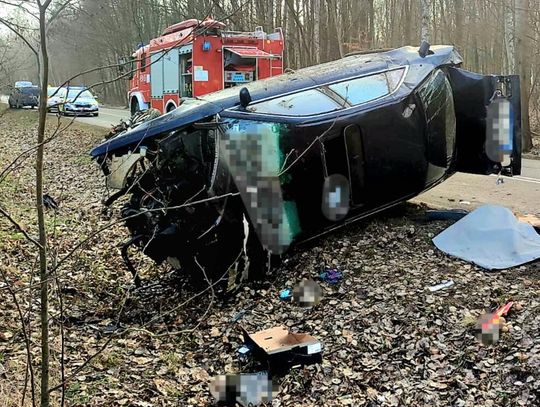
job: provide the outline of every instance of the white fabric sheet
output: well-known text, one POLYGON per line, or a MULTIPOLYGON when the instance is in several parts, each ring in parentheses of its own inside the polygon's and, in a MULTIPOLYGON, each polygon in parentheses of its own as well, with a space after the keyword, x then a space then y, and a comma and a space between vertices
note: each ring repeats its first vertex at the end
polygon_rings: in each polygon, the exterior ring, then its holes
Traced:
POLYGON ((540 236, 531 225, 518 221, 512 212, 504 207, 493 205, 485 205, 475 210, 436 236, 433 241, 437 248, 446 253, 459 258, 476 264, 487 269, 502 269, 520 265, 540 258, 540 236))

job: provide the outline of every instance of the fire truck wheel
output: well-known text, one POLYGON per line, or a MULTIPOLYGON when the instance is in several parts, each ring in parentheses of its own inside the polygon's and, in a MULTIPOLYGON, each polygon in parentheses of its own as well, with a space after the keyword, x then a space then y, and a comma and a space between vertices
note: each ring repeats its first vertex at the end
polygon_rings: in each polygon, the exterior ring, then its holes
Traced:
POLYGON ((141 109, 140 108, 140 107, 137 99, 135 98, 132 99, 131 108, 131 114, 132 116, 141 109))

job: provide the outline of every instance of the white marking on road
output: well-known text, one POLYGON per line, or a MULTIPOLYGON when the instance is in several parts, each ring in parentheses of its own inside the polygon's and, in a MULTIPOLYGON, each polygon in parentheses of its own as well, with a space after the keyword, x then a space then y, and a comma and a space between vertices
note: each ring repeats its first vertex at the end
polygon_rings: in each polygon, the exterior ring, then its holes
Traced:
MULTIPOLYGON (((505 179, 509 179, 526 182, 538 184, 540 184, 540 180, 538 179, 528 177, 518 176, 512 176, 514 177, 502 178, 505 179)), ((498 175, 496 174, 490 174, 490 176, 494 177, 498 177, 498 175)))

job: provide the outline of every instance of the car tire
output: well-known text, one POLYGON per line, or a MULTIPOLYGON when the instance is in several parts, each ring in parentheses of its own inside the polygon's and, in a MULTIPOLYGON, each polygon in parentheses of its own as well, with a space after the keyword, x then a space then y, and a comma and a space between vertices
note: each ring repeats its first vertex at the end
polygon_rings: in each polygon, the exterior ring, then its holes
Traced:
POLYGON ((99 115, 99 113, 94 113, 93 115, 94 117, 98 117, 99 115))

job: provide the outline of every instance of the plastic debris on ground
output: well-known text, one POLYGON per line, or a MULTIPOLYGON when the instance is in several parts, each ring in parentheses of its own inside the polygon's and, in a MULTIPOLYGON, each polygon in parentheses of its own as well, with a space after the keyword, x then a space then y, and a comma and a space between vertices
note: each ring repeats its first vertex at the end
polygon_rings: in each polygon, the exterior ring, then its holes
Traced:
POLYGON ((246 363, 251 353, 251 349, 247 346, 243 345, 237 350, 239 359, 242 363, 246 363))
POLYGON ((340 282, 343 277, 343 274, 338 269, 334 268, 326 268, 325 270, 320 273, 319 277, 321 280, 330 284, 336 284, 340 282))
POLYGON ((514 303, 511 301, 497 309, 494 313, 483 314, 479 319, 476 326, 476 337, 485 345, 493 344, 499 340, 501 328, 504 321, 505 320, 501 318, 506 315, 514 303))
POLYGON ((249 333, 242 327, 245 345, 250 351, 254 358, 268 365, 268 370, 273 373, 280 374, 284 373, 290 368, 296 365, 308 365, 322 362, 322 344, 317 338, 305 333, 297 333, 289 332, 284 326, 279 326, 253 333, 249 333))
POLYGON ((457 221, 469 214, 469 211, 462 209, 444 209, 442 210, 426 210, 426 216, 427 220, 452 220, 457 221))
POLYGON ((279 298, 282 300, 288 300, 292 295, 292 291, 289 289, 284 289, 279 292, 279 298))
POLYGON ((443 289, 452 287, 455 284, 453 280, 445 280, 439 284, 432 286, 428 287, 428 290, 432 292, 434 292, 439 291, 443 289))
POLYGON ((503 269, 520 265, 540 258, 540 236, 530 224, 519 222, 511 211, 507 208, 495 205, 485 205, 475 210, 442 232, 434 238, 433 242, 438 249, 448 254, 473 263, 487 269, 503 269))
POLYGON ((248 310, 240 310, 231 320, 231 322, 235 323, 236 322, 243 318, 247 311, 248 310))

